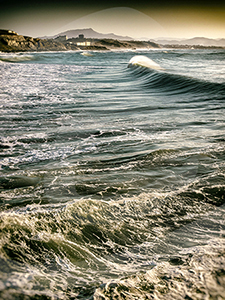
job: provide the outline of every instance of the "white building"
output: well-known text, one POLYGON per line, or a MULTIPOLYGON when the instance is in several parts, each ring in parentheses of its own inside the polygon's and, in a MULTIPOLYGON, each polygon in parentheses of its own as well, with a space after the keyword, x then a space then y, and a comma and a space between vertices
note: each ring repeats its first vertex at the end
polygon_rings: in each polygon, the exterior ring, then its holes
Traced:
POLYGON ((82 42, 77 42, 77 46, 91 46, 91 42, 89 41, 86 41, 82 42))

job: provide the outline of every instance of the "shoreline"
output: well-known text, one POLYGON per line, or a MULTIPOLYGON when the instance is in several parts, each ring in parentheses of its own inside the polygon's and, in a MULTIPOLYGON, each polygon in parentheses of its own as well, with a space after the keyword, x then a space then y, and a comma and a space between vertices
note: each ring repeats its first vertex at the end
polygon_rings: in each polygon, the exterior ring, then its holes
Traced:
POLYGON ((189 45, 165 44, 158 44, 154 42, 148 41, 142 41, 134 40, 124 41, 113 39, 90 39, 91 41, 90 45, 80 45, 73 39, 59 41, 56 39, 46 39, 34 38, 26 36, 15 34, 0 34, 0 52, 5 53, 32 52, 39 52, 62 51, 75 51, 73 50, 82 51, 102 51, 125 50, 134 50, 167 49, 169 50, 174 49, 219 49, 223 50, 225 47, 217 46, 189 45))

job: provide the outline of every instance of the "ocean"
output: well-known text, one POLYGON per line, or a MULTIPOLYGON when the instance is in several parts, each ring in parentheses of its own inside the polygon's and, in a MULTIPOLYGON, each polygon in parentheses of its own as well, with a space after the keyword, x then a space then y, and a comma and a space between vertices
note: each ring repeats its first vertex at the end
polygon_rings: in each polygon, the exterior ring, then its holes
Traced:
POLYGON ((207 49, 150 49, 146 50, 107 51, 91 51, 0 53, 1 84, 0 99, 0 299, 65 299, 100 300, 119 299, 194 299, 225 299, 225 73, 225 50, 207 49), (140 58, 151 65, 135 64, 140 58))

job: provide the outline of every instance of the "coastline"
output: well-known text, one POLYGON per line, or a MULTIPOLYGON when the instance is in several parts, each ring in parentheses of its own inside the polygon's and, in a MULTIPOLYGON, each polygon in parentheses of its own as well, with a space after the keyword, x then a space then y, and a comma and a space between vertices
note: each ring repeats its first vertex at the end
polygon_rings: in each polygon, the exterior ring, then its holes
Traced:
POLYGON ((37 52, 52 51, 57 51, 86 50, 99 50, 103 51, 118 50, 122 50, 129 49, 133 50, 144 49, 187 49, 225 49, 225 47, 214 46, 192 45, 186 45, 168 44, 164 45, 149 41, 142 41, 134 40, 124 41, 113 39, 91 39, 91 45, 79 45, 72 39, 59 41, 55 39, 44 39, 36 38, 20 35, 14 33, 12 34, 0 34, 0 52, 10 53, 23 52, 29 52, 33 51, 37 52))

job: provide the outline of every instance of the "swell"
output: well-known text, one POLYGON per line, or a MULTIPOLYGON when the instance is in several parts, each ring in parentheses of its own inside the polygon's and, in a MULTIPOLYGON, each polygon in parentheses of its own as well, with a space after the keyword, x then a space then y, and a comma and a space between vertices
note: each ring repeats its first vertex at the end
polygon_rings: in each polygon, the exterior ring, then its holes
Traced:
MULTIPOLYGON (((157 139, 157 135, 146 140, 146 136, 141 136, 141 132, 128 134, 124 131, 91 131, 92 135, 85 138, 82 143, 75 144, 60 136, 61 142, 56 149, 54 145, 39 150, 49 140, 47 136, 37 140, 31 139, 34 143, 26 145, 24 139, 21 146, 17 145, 14 150, 14 145, 4 144, 1 155, 2 170, 3 174, 0 178, 0 193, 2 190, 1 207, 12 207, 20 206, 24 204, 40 203, 40 204, 65 202, 84 197, 109 200, 136 195, 142 190, 147 192, 157 190, 171 191, 210 174, 220 182, 224 180, 216 175, 223 171, 222 163, 225 155, 223 144, 223 139, 218 141, 219 136, 211 140, 215 143, 214 147, 193 149, 186 147, 173 148, 169 147, 157 148, 153 142, 157 139), (12 157, 11 150, 16 151, 12 157)), ((223 193, 218 192, 216 198, 204 197, 199 199, 217 205, 224 203, 223 193)), ((211 179, 210 184, 216 185, 211 179)), ((193 197, 198 195, 192 193, 193 197)))
MULTIPOLYGON (((2 123, 8 136, 0 140, 0 154, 5 163, 0 183, 2 209, 0 213, 0 260, 1 266, 0 299, 93 299, 122 299, 126 298, 193 299, 216 297, 210 290, 210 285, 219 291, 224 284, 224 241, 218 241, 224 237, 224 206, 225 202, 224 169, 223 163, 225 156, 222 132, 223 119, 218 114, 212 115, 210 111, 221 107, 210 106, 208 102, 203 106, 191 104, 198 112, 189 119, 190 110, 176 122, 163 115, 165 103, 156 98, 152 109, 159 106, 160 114, 155 119, 156 111, 145 116, 150 123, 136 123, 136 119, 130 118, 129 122, 114 115, 113 119, 94 117, 92 113, 96 108, 88 110, 87 104, 79 106, 88 122, 84 123, 74 107, 64 106, 54 97, 46 98, 49 106, 32 92, 29 103, 24 104, 24 109, 30 112, 29 118, 20 113, 16 128, 11 121, 11 112, 2 123), (33 110, 36 99, 38 105, 48 113, 33 110), (196 117, 200 112, 200 107, 205 109, 204 117, 196 117), (214 244, 207 242, 215 236, 214 244), (211 277, 209 284, 203 280, 211 277), (70 114, 76 119, 65 118, 70 114), (59 120, 59 109, 63 114, 59 120), (26 130, 25 123, 32 131, 26 130), (50 121, 45 123, 47 115, 50 121), (211 125, 216 130, 210 131, 211 125)), ((151 112, 151 107, 146 104, 150 97, 141 86, 156 93, 161 91, 163 100, 167 92, 173 94, 172 84, 157 78, 166 74, 168 81, 173 81, 173 74, 141 68, 127 70, 139 90, 136 104, 128 109, 122 109, 123 113, 141 111, 151 112), (158 87, 150 84, 154 77, 158 87), (148 98, 140 102, 146 93, 148 98)), ((217 93, 215 85, 211 83, 212 91, 204 92, 205 81, 189 82, 189 78, 176 75, 181 82, 178 93, 193 93, 193 97, 177 97, 181 101, 189 99, 188 105, 182 103, 182 108, 190 107, 190 103, 199 100, 196 94, 203 95, 205 99, 224 99, 223 89, 217 93), (193 84, 197 90, 192 91, 193 84)), ((118 98, 123 100, 124 89, 122 84, 117 88, 123 92, 118 98)), ((106 99, 104 103, 110 106, 106 93, 102 97, 106 99)), ((101 98, 100 89, 93 100, 101 98)), ((177 112, 168 110, 167 117, 177 112)), ((111 82, 104 74, 100 78, 111 82)), ((60 88, 53 93, 62 94, 60 88)), ((132 91, 128 95, 130 101, 133 96, 132 91)), ((115 94, 108 93, 113 100, 115 94)), ((138 121, 144 118, 137 115, 138 121)), ((62 103, 67 100, 62 96, 62 103)), ((94 95, 93 90, 88 97, 94 95)))
POLYGON ((195 78, 177 74, 171 73, 161 70, 155 70, 148 68, 140 66, 133 65, 129 66, 129 70, 130 68, 132 74, 135 78, 139 78, 138 84, 145 88, 158 93, 166 93, 174 95, 184 94, 189 93, 199 95, 203 95, 210 96, 215 95, 219 98, 221 97, 225 98, 225 83, 215 83, 195 78))
MULTIPOLYGON (((25 278, 18 286, 17 291, 31 296, 34 288, 38 296, 44 288, 45 295, 50 295, 55 298, 60 289, 54 289, 55 284, 61 287, 59 292, 71 295, 71 291, 77 289, 81 292, 82 287, 86 287, 87 294, 89 285, 98 287, 103 279, 104 283, 110 278, 119 278, 136 273, 138 270, 144 272, 163 262, 171 265, 185 265, 192 256, 183 254, 178 255, 178 250, 206 244, 206 238, 221 238, 221 231, 224 226, 222 212, 203 199, 203 193, 207 199, 216 197, 216 193, 220 195, 224 194, 224 184, 211 187, 206 191, 207 183, 211 178, 207 178, 203 181, 192 185, 177 193, 143 193, 138 196, 109 202, 87 199, 61 205, 49 205, 42 208, 38 205, 31 205, 20 209, 2 212, 0 224, 1 234, 0 253, 2 265, 5 266, 3 272, 14 274, 16 271, 17 281, 26 274, 25 278), (209 224, 213 230, 209 230, 209 224)), ((14 283, 9 281, 5 288, 9 288, 14 283)), ((163 273, 167 273, 169 269, 164 265, 163 273)), ((186 279, 190 280, 191 276, 188 272, 186 279)), ((193 249, 193 255, 197 252, 193 249)), ((222 261, 218 258, 218 264, 222 261)), ((144 292, 143 286, 140 291, 144 292)), ((151 286, 149 281, 147 287, 151 286)))

